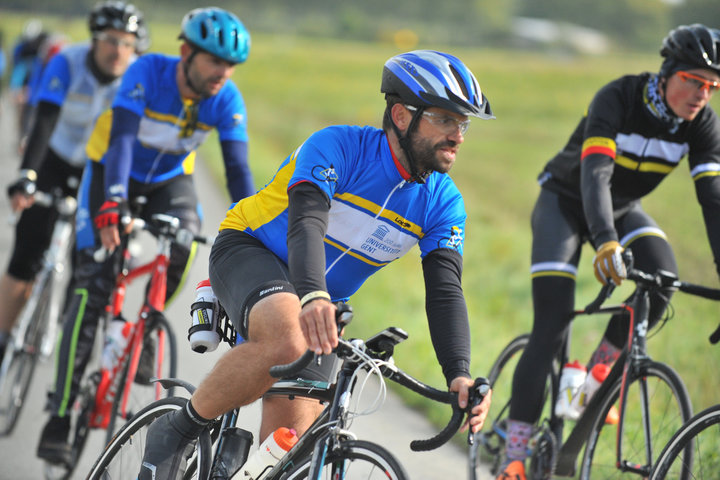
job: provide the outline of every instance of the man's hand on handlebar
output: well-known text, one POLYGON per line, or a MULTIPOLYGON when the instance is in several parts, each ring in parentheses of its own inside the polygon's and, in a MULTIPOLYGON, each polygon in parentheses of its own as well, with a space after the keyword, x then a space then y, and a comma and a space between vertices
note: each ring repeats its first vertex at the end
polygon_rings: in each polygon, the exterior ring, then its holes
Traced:
POLYGON ((37 175, 33 170, 22 170, 18 179, 16 180, 7 187, 7 192, 11 202, 11 207, 13 212, 18 213, 25 209, 29 208, 33 204, 34 200, 33 196, 37 189, 36 185, 37 175))
MULTIPOLYGON (((492 392, 488 391, 481 402, 473 407, 460 431, 463 432, 470 428, 473 434, 481 430, 489 410, 491 400, 492 392)), ((465 377, 456 377, 450 384, 449 391, 458 393, 458 406, 463 409, 467 408, 470 395, 470 389, 474 387, 475 382, 473 379, 465 377)))
MULTIPOLYGON (((116 247, 120 245, 120 236, 118 226, 125 217, 130 218, 129 211, 126 200, 114 197, 107 200, 103 203, 94 219, 95 225, 98 230, 101 241, 103 247, 110 252, 114 251, 116 247)), ((129 222, 125 229, 127 234, 132 228, 132 222, 129 222)))
POLYGON ((614 283, 616 286, 620 286, 622 282, 627 276, 627 271, 622 256, 624 250, 618 241, 609 241, 604 243, 599 247, 593 260, 595 277, 601 284, 606 285, 610 282, 614 283))
POLYGON ((336 320, 336 305, 323 298, 319 298, 306 304, 301 310, 299 318, 301 328, 307 344, 308 348, 317 354, 330 354, 334 348, 338 346, 338 328, 336 320))

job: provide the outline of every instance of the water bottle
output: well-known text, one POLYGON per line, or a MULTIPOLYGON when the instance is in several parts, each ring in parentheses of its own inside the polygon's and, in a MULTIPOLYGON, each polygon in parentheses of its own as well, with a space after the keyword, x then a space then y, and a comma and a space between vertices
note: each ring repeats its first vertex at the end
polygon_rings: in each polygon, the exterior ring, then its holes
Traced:
POLYGON ((581 388, 573 399, 571 408, 578 412, 578 416, 581 415, 588 403, 599 387, 602 382, 606 379, 611 369, 608 365, 602 364, 596 364, 591 370, 581 388))
POLYGON ((190 344, 192 350, 199 353, 214 351, 220 342, 220 338, 217 327, 217 321, 218 303, 208 279, 199 282, 196 288, 196 298, 191 307, 191 314, 192 322, 188 332, 188 337, 190 344))
POLYGON ((245 480, 258 480, 268 471, 297 443, 298 439, 295 430, 282 427, 273 432, 248 459, 241 469, 241 478, 245 480))
POLYGON ((104 370, 111 370, 117 364, 118 360, 124 352, 129 340, 130 331, 132 327, 131 323, 127 322, 121 317, 116 317, 111 321, 106 330, 105 340, 100 367, 104 370))
POLYGON ((574 362, 565 364, 562 371, 560 381, 560 389, 558 399, 555 406, 555 414, 563 419, 576 420, 581 414, 573 404, 574 399, 585 382, 587 375, 586 368, 576 360, 574 362))

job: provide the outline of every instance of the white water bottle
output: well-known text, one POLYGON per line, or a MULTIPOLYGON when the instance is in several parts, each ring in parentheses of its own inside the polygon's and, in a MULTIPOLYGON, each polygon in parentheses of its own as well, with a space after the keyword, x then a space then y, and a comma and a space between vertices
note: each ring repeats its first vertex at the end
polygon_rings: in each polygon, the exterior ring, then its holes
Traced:
POLYGON ((132 325, 121 317, 116 317, 111 321, 106 330, 105 340, 104 345, 101 362, 102 369, 108 370, 112 369, 122 355, 129 341, 129 336, 132 325))
POLYGON ((270 470, 295 444, 298 440, 295 430, 282 427, 276 430, 260 445, 259 449, 252 454, 240 470, 241 474, 240 478, 244 480, 257 480, 270 470))
POLYGON ((218 303, 208 279, 199 282, 196 288, 196 298, 191 307, 191 314, 192 322, 188 332, 188 337, 192 350, 201 353, 212 351, 216 349, 220 341, 220 337, 217 328, 217 321, 218 303))
POLYGON ((587 372, 585 367, 576 360, 574 362, 565 364, 562 371, 560 381, 560 389, 558 399, 555 406, 555 414, 563 419, 576 420, 580 417, 580 412, 573 406, 573 401, 580 389, 584 384, 587 376, 587 372))
POLYGON ((582 414, 586 406, 601 384, 607 377, 610 371, 610 366, 603 364, 596 364, 591 370, 582 386, 574 398, 572 403, 571 408, 578 412, 578 416, 582 414))

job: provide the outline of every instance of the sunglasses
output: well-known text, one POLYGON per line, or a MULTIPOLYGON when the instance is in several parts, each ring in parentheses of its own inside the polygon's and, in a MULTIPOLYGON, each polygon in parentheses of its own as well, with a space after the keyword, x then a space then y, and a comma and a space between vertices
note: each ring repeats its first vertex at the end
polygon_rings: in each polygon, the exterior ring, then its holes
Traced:
MULTIPOLYGON (((459 130, 462 135, 466 133, 470 124, 470 120, 461 121, 447 115, 427 111, 423 111, 422 115, 433 125, 440 128, 444 133, 451 134, 459 130)), ((416 107, 409 105, 404 105, 409 111, 417 111, 416 107)))
POLYGON ((676 73, 683 82, 688 83, 696 88, 696 89, 705 90, 710 94, 711 94, 720 89, 720 82, 714 81, 709 80, 700 76, 684 71, 677 71, 676 73))

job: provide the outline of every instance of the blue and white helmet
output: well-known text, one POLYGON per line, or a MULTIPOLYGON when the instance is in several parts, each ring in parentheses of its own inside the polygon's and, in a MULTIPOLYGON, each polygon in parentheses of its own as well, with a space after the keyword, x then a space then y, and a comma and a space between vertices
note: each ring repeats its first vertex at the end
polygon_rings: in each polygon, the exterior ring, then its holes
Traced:
POLYGON ((243 63, 249 55, 251 41, 249 33, 239 18, 229 11, 215 7, 195 9, 187 13, 182 21, 180 37, 199 49, 234 64, 243 63))
POLYGON ((407 104, 419 107, 438 107, 461 115, 477 117, 483 119, 494 119, 488 100, 483 94, 474 75, 459 59, 449 54, 430 50, 417 50, 394 56, 385 63, 382 77, 381 92, 398 96, 407 104))

